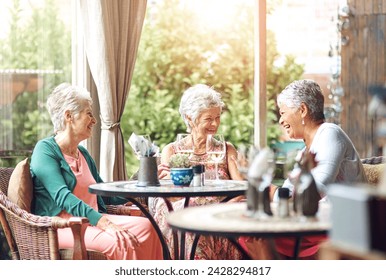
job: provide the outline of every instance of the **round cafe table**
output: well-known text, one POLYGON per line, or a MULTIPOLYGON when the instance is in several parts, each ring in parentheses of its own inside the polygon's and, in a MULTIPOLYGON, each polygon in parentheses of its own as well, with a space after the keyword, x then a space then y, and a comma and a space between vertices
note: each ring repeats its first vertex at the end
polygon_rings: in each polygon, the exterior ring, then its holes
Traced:
MULTIPOLYGON (((206 180, 204 187, 187 187, 175 186, 171 180, 160 180, 160 186, 138 186, 136 180, 130 181, 118 181, 93 184, 89 186, 89 192, 103 196, 111 197, 116 196, 124 197, 140 208, 143 213, 149 220, 152 224, 158 235, 162 245, 164 254, 164 259, 170 259, 170 252, 167 244, 159 227, 150 213, 140 202, 139 198, 162 197, 164 200, 170 213, 175 212, 169 199, 173 197, 178 197, 185 198, 184 205, 185 208, 189 206, 189 201, 190 197, 216 196, 223 197, 222 203, 228 201, 232 198, 245 194, 247 187, 247 181, 225 180, 221 180, 220 184, 215 184, 213 180, 206 180)), ((174 241, 175 255, 177 259, 184 259, 185 257, 184 253, 178 254, 185 251, 185 235, 181 233, 180 242, 180 247, 179 244, 176 231, 173 239, 174 241)))

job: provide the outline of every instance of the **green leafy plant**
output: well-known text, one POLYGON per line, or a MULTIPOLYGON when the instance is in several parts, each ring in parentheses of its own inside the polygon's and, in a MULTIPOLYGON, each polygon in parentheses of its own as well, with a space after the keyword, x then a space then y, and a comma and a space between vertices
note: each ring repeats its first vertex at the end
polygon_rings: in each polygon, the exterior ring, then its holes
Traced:
POLYGON ((169 167, 172 168, 190 168, 192 165, 189 159, 189 155, 185 154, 175 154, 171 156, 169 160, 169 167))
MULTIPOLYGON (((226 139, 237 147, 242 144, 254 143, 254 100, 255 96, 254 81, 254 15, 253 8, 243 5, 235 6, 236 14, 241 15, 235 24, 226 27, 227 32, 201 26, 200 14, 196 14, 179 0, 165 0, 149 5, 143 29, 130 91, 121 123, 124 138, 128 139, 132 132, 139 134, 148 134, 162 150, 165 145, 174 141, 175 135, 186 132, 186 127, 178 111, 181 95, 189 86, 199 83, 204 83, 212 86, 222 94, 225 105, 222 116, 219 131, 226 139)), ((282 57, 277 49, 274 33, 267 30, 267 94, 267 143, 270 145, 278 140, 282 132, 278 124, 279 115, 276 104, 276 96, 287 84, 301 77, 304 67, 295 62, 295 58, 290 56, 282 57)), ((125 151, 127 169, 129 176, 137 171, 138 161, 128 147, 125 151)), ((267 10, 272 11, 279 1, 271 1, 267 10)))

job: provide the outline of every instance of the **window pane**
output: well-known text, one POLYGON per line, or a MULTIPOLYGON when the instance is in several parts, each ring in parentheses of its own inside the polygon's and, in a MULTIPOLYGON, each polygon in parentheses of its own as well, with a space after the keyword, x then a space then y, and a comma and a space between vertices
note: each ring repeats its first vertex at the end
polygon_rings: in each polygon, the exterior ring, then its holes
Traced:
POLYGON ((25 155, 24 151, 31 151, 38 140, 51 134, 52 126, 45 105, 46 97, 55 86, 64 81, 71 82, 71 7, 72 1, 62 0, 2 0, 0 4, 0 155, 12 157, 10 159, 0 158, 0 166, 14 165, 15 160, 14 155, 25 155))

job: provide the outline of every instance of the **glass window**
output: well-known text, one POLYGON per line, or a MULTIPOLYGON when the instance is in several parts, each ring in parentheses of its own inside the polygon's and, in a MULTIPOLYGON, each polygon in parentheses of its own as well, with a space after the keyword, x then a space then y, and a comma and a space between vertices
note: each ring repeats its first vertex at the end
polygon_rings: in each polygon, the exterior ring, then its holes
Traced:
POLYGON ((2 0, 0 4, 0 166, 12 166, 22 157, 29 155, 36 142, 52 133, 52 126, 45 105, 46 97, 56 85, 64 81, 71 82, 71 33, 72 1, 62 0, 2 0))

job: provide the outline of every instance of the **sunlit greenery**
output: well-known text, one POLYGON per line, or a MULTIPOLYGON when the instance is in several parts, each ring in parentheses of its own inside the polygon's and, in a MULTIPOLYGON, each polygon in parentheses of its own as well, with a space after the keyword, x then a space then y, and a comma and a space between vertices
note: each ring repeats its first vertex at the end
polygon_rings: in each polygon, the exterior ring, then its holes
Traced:
MULTIPOLYGON (((121 123, 125 139, 129 138, 132 132, 139 134, 148 134, 161 147, 174 140, 177 133, 185 132, 185 127, 178 112, 178 107, 181 95, 186 88, 197 83, 203 83, 213 86, 223 94, 226 107, 221 120, 221 131, 229 141, 236 145, 253 142, 254 110, 253 106, 254 92, 254 38, 253 17, 254 1, 233 1, 233 10, 236 16, 225 21, 223 29, 202 25, 204 13, 197 13, 191 6, 181 5, 179 0, 157 1, 158 5, 149 5, 143 31, 131 89, 121 123)), ((293 57, 285 57, 283 66, 275 66, 275 61, 279 58, 273 33, 267 32, 267 66, 268 124, 267 138, 268 143, 275 141, 281 133, 277 125, 277 115, 275 101, 276 94, 281 91, 286 84, 302 75, 304 67, 296 64, 293 57)), ((126 155, 128 171, 131 175, 138 168, 138 161, 127 144, 126 155)), ((220 13, 222 9, 218 9, 215 13, 220 13)), ((274 9, 271 5, 268 10, 274 9)), ((223 1, 223 5, 229 2, 223 1)))
MULTIPOLYGON (((254 42, 253 17, 254 1, 232 1, 234 6, 229 10, 235 13, 236 17, 229 16, 221 21, 217 14, 222 10, 216 11, 216 16, 203 21, 203 13, 181 4, 180 0, 148 1, 148 8, 141 38, 132 85, 121 124, 126 141, 133 131, 138 134, 149 134, 160 147, 173 140, 178 132, 184 132, 185 127, 178 112, 178 106, 182 92, 191 85, 199 83, 206 83, 223 93, 226 107, 222 117, 221 131, 227 139, 236 145, 253 142, 254 110, 253 106, 254 92, 254 42)), ((50 74, 39 74, 43 81, 43 87, 37 92, 22 92, 11 105, 1 107, 8 117, 0 121, 0 139, 4 139, 6 133, 12 133, 13 150, 31 150, 37 141, 51 133, 52 127, 44 106, 46 97, 55 85, 63 81, 71 81, 71 38, 70 27, 60 20, 55 0, 46 0, 44 6, 33 9, 31 18, 21 20, 20 0, 14 0, 10 10, 11 18, 9 36, 0 41, 0 69, 37 69, 54 72, 50 74)), ((275 95, 289 82, 300 77, 303 72, 303 66, 296 64, 293 57, 285 57, 283 66, 274 66, 280 55, 277 51, 274 35, 267 31, 267 89, 268 101, 267 130, 268 143, 275 141, 280 133, 277 124, 277 114, 275 104, 275 95)), ((128 171, 131 175, 137 168, 138 162, 128 144, 125 151, 128 171)), ((278 1, 269 2, 268 12, 272 10, 278 1)), ((192 4, 192 0, 183 2, 192 4)))
MULTIPOLYGON (((12 150, 31 150, 39 139, 47 136, 52 130, 52 126, 45 108, 45 99, 55 85, 61 82, 71 80, 71 35, 70 28, 59 19, 57 3, 55 0, 44 0, 44 6, 35 8, 31 6, 32 12, 29 18, 22 17, 23 11, 20 5, 20 0, 13 0, 9 10, 11 15, 9 36, 0 41, 0 69, 7 70, 21 69, 31 71, 31 77, 38 80, 39 91, 26 89, 17 96, 14 102, 0 107, 2 118, 0 122, 0 139, 12 139, 12 150)), ((12 81, 17 81, 18 77, 15 73, 12 81)), ((4 144, 1 143, 0 150, 4 144)))

